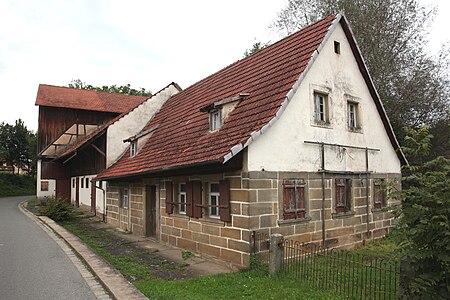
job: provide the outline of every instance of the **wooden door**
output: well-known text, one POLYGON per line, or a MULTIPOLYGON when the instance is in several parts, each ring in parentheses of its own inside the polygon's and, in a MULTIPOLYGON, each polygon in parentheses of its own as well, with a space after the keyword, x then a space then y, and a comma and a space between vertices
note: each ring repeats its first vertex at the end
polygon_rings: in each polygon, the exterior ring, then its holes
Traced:
POLYGON ((146 236, 155 237, 156 237, 156 218, 157 220, 156 211, 156 186, 152 185, 153 186, 146 186, 146 204, 145 208, 146 208, 145 212, 146 236))
POLYGON ((91 181, 91 212, 96 212, 96 183, 95 181, 91 181))
POLYGON ((79 207, 79 200, 80 196, 79 198, 80 188, 80 179, 78 176, 76 179, 76 202, 75 200, 76 207, 79 207))

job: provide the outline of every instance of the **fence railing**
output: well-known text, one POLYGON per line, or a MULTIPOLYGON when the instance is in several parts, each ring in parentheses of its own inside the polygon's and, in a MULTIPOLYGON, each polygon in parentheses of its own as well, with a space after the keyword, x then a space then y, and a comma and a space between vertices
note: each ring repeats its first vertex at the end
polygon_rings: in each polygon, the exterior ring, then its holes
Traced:
POLYGON ((261 263, 266 263, 276 267, 270 270, 276 269, 281 274, 294 277, 301 281, 306 282, 320 289, 333 290, 339 294, 352 299, 398 299, 400 265, 398 261, 380 257, 373 257, 343 250, 324 248, 314 244, 305 244, 281 238, 276 247, 270 245, 271 238, 268 234, 254 231, 252 235, 252 254, 261 263))
POLYGON ((285 240, 283 244, 284 257, 281 269, 283 273, 295 276, 299 280, 304 281, 320 289, 331 289, 344 296, 356 299, 397 299, 399 280, 399 264, 397 261, 379 257, 372 257, 348 251, 334 249, 324 248, 314 244, 306 244, 285 240))

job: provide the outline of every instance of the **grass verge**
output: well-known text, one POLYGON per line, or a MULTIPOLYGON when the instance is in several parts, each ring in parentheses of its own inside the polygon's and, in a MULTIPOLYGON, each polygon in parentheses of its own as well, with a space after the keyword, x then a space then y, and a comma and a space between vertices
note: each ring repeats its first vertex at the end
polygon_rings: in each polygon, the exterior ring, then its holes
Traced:
POLYGON ((26 175, 22 175, 6 173, 0 173, 0 197, 19 196, 30 195, 34 195, 36 192, 36 181, 34 177, 26 175))

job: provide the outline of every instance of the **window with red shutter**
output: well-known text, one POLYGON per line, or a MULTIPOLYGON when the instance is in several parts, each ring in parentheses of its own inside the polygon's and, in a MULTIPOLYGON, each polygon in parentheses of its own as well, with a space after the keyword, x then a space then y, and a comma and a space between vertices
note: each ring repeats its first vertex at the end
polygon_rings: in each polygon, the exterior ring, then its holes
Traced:
POLYGON ((352 180, 350 179, 336 179, 335 182, 335 193, 336 197, 335 206, 336 213, 344 213, 350 211, 351 211, 352 188, 352 180))
POLYGON ((165 184, 166 190, 166 213, 168 214, 172 214, 173 212, 173 183, 169 181, 168 180, 165 184))
POLYGON ((302 179, 289 179, 283 181, 283 219, 287 220, 290 219, 303 219, 306 217, 305 194, 305 181, 302 179))
POLYGON ((201 218, 202 216, 202 182, 200 181, 193 181, 192 184, 192 189, 193 209, 193 217, 197 218, 201 218))

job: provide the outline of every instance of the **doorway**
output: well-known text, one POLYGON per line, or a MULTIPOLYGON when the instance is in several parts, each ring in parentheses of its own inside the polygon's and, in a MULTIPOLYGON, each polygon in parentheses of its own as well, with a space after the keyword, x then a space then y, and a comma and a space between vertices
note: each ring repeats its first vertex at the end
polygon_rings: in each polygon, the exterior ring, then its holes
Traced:
POLYGON ((146 236, 152 237, 156 237, 156 221, 157 217, 156 212, 156 198, 157 200, 156 192, 156 188, 156 185, 146 186, 146 195, 145 202, 146 200, 145 211, 146 236))

